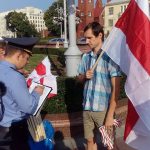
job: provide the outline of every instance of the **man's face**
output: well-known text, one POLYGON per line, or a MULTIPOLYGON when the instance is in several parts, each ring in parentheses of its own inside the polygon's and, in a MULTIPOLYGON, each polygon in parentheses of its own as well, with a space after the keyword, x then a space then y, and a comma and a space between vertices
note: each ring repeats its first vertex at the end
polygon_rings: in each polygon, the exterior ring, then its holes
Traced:
POLYGON ((102 42, 102 34, 100 33, 97 37, 93 34, 92 29, 88 29, 84 34, 85 39, 86 37, 86 43, 91 47, 89 48, 94 49, 98 47, 102 42))
POLYGON ((25 67, 29 62, 30 55, 28 53, 24 52, 22 54, 21 52, 18 58, 18 62, 17 69, 21 69, 25 67))

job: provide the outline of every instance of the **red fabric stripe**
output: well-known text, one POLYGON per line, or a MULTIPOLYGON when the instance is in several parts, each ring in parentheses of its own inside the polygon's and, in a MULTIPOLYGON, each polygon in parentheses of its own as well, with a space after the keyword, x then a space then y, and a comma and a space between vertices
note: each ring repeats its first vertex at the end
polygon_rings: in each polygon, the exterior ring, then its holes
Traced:
MULTIPOLYGON (((135 1, 136 0, 131 0, 131 1, 128 6, 128 7, 124 13, 118 21, 115 26, 120 29, 122 30, 122 31, 126 36, 126 41, 132 53, 139 62, 147 72, 149 75, 150 73, 150 30, 150 22, 147 17, 139 7, 135 1)), ((129 101, 128 108, 128 113, 126 122, 126 126, 125 130, 124 139, 126 139, 132 129, 137 121, 139 117, 136 111, 135 110, 133 105, 129 101)))
POLYGON ((126 36, 126 40, 130 50, 146 71, 150 74, 150 22, 147 17, 143 12, 138 6, 135 0, 131 0, 131 1, 128 7, 125 12, 118 21, 115 26, 118 28, 120 28, 122 31, 126 36))
POLYGON ((40 84, 43 84, 44 82, 44 77, 42 78, 40 78, 40 84))
POLYGON ((37 73, 37 74, 41 76, 46 74, 46 68, 44 64, 42 63, 40 63, 35 69, 37 73))
POLYGON ((29 78, 27 81, 27 83, 28 89, 30 87, 33 79, 29 78))
POLYGON ((127 137, 135 124, 139 118, 139 117, 133 105, 129 99, 128 102, 128 112, 126 122, 125 131, 124 135, 124 139, 125 141, 127 137))
POLYGON ((48 98, 51 98, 57 95, 57 94, 50 93, 48 96, 48 98))

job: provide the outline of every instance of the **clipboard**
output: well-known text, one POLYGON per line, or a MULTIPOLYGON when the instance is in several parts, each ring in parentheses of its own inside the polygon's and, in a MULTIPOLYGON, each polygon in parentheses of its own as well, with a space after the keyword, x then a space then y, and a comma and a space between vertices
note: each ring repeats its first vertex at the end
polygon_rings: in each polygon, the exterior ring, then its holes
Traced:
POLYGON ((33 81, 29 89, 30 94, 38 84, 39 85, 44 86, 43 94, 40 96, 39 102, 37 107, 33 115, 34 116, 38 116, 39 115, 42 108, 44 104, 49 93, 53 90, 52 87, 50 87, 45 85, 39 84, 41 83, 35 82, 33 81))

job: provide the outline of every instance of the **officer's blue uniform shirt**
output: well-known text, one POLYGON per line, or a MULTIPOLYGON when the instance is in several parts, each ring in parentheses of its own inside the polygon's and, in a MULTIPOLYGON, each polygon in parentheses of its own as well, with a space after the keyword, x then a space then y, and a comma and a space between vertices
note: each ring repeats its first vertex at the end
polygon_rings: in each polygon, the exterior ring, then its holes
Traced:
POLYGON ((5 91, 2 97, 2 99, 4 106, 4 114, 3 118, 0 122, 0 126, 9 127, 10 127, 12 123, 17 122, 24 119, 25 118, 30 114, 33 114, 37 107, 40 96, 37 92, 34 91, 30 94, 28 89, 27 86, 24 76, 17 71, 16 72, 16 67, 12 64, 6 61, 1 61, 0 64, 0 81, 2 85, 3 83, 5 87, 4 90, 5 91))

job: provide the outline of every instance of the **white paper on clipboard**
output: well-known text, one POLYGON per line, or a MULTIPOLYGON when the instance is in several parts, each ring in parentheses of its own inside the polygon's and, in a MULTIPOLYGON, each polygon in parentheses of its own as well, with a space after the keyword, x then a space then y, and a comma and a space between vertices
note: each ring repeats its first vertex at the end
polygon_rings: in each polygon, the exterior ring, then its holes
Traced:
POLYGON ((39 102, 37 108, 34 113, 33 115, 37 115, 38 112, 40 108, 43 104, 48 95, 52 90, 52 88, 47 86, 46 86, 36 83, 33 81, 29 89, 30 94, 38 84, 39 85, 44 86, 43 94, 40 96, 39 102))

